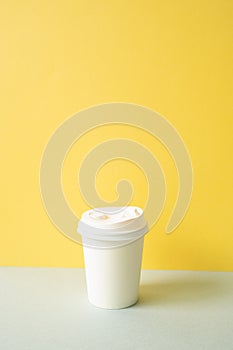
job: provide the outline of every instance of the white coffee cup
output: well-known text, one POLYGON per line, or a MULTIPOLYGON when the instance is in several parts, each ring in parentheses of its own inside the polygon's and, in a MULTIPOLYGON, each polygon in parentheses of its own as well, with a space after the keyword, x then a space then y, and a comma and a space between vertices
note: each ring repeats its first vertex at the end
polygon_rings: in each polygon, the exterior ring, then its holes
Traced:
POLYGON ((148 227, 141 208, 129 206, 127 207, 111 207, 99 208, 87 211, 83 214, 78 226, 78 231, 82 236, 85 264, 86 277, 88 296, 89 301, 96 306, 107 309, 118 309, 127 307, 136 303, 138 299, 138 293, 139 287, 144 236, 148 231, 148 227))

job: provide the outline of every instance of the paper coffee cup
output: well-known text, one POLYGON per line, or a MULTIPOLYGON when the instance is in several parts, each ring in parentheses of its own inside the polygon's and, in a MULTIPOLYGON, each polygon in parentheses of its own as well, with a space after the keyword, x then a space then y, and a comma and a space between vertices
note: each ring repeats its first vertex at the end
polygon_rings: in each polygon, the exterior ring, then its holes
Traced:
POLYGON ((82 236, 85 263, 85 267, 88 298, 91 303, 98 307, 109 309, 118 309, 127 307, 136 303, 138 299, 138 294, 140 278, 144 236, 149 231, 141 207, 115 207, 99 208, 87 211, 83 214, 78 226, 78 231, 82 236))

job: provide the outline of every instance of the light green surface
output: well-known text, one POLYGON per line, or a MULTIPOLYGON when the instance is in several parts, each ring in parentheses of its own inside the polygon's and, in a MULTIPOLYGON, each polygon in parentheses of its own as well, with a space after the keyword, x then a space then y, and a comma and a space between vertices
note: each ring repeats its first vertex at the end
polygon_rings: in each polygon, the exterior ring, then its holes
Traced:
POLYGON ((114 350, 141 349, 146 350, 157 349, 165 350, 169 349, 190 350, 194 349, 201 350, 233 350, 233 273, 176 271, 143 271, 140 292, 140 301, 134 306, 126 309, 110 311, 96 308, 88 303, 86 293, 84 271, 80 269, 23 268, 1 267, 0 272, 0 350, 64 350, 109 349, 114 350))

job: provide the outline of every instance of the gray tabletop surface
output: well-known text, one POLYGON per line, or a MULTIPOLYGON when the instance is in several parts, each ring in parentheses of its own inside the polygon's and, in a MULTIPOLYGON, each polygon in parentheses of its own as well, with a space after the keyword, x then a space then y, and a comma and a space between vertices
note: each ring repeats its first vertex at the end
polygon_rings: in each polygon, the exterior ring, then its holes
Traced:
POLYGON ((227 272, 158 271, 142 271, 140 298, 137 304, 129 308, 118 310, 106 310, 97 308, 88 303, 86 292, 85 277, 84 270, 80 269, 56 268, 0 267, 0 350, 7 350, 69 350, 104 349, 116 350, 139 349, 145 350, 158 349, 165 350, 169 349, 202 350, 233 350, 233 273, 227 272))

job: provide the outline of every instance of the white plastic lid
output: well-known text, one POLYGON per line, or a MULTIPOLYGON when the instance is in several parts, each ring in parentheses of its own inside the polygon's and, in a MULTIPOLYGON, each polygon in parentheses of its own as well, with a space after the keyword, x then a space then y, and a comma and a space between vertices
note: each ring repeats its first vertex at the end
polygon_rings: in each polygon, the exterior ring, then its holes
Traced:
POLYGON ((81 233, 83 245, 101 248, 107 248, 117 246, 125 245, 145 235, 148 231, 148 227, 141 208, 134 206, 130 206, 126 207, 111 207, 97 208, 84 212, 78 226, 78 233, 81 233))

